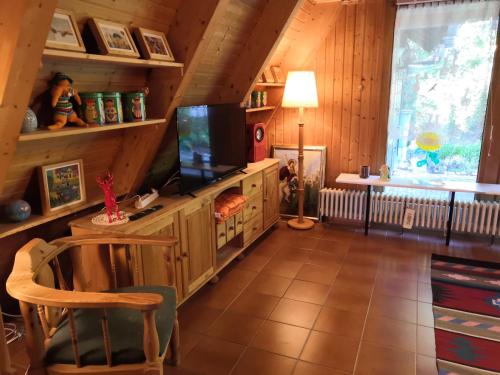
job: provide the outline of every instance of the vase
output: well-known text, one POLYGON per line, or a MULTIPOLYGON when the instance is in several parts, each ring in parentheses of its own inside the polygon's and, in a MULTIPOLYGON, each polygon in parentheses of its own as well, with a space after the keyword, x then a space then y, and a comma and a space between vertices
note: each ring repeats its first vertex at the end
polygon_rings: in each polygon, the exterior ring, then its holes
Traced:
POLYGON ((38 123, 36 115, 32 109, 28 108, 25 114, 22 126, 22 133, 28 133, 36 131, 38 128, 38 123))

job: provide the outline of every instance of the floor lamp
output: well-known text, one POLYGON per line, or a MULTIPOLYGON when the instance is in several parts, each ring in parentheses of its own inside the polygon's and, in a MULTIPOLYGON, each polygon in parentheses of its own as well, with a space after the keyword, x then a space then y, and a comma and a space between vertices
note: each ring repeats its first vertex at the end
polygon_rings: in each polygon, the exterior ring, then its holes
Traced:
POLYGON ((314 225, 314 221, 304 218, 304 192, 303 169, 303 161, 304 157, 303 150, 303 134, 304 122, 303 118, 304 108, 314 108, 318 107, 317 91, 314 72, 310 71, 289 71, 287 77, 282 103, 282 108, 299 108, 299 125, 298 176, 298 217, 288 221, 288 225, 295 229, 311 229, 314 225))

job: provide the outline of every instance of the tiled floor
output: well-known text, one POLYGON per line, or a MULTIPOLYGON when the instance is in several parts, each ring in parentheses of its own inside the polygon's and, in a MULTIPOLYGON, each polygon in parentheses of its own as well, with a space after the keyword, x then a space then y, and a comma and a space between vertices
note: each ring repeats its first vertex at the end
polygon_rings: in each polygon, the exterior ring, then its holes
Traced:
POLYGON ((182 362, 179 368, 165 367, 165 374, 235 374, 272 375, 289 374, 314 375, 326 374, 417 375, 435 374, 434 344, 430 281, 430 256, 431 252, 488 260, 499 260, 500 246, 488 246, 488 240, 483 238, 472 242, 455 239, 449 249, 443 246, 443 239, 435 234, 406 234, 402 237, 394 230, 373 230, 369 237, 364 237, 360 228, 318 225, 311 231, 299 232, 288 229, 285 223, 280 224, 249 250, 243 260, 233 262, 222 275, 218 284, 207 285, 180 308, 181 342, 182 362))

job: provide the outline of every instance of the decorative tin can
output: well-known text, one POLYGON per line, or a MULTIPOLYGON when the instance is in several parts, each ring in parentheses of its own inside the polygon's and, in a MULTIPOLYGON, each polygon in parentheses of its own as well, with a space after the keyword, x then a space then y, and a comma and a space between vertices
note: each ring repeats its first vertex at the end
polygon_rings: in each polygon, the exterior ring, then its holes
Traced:
POLYGON ((93 124, 104 125, 105 121, 103 95, 102 93, 81 93, 80 96, 82 101, 81 112, 81 117, 89 124, 93 124))
POLYGON ((125 120, 130 122, 135 121, 146 121, 145 98, 145 94, 142 92, 134 92, 132 93, 127 93, 123 94, 124 102, 125 120))
POLYGON ((262 92, 261 93, 261 104, 263 107, 267 106, 267 93, 268 92, 264 91, 262 92))
POLYGON ((261 95, 259 91, 253 91, 251 95, 251 106, 252 108, 256 108, 261 107, 261 95))
POLYGON ((108 92, 103 94, 104 108, 105 122, 110 124, 123 123, 123 115, 121 99, 121 93, 117 92, 108 92))

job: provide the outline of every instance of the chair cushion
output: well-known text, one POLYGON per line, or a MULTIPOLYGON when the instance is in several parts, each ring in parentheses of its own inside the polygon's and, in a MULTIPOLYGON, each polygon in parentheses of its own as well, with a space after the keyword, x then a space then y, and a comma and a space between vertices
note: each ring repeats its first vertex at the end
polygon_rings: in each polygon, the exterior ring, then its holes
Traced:
MULTIPOLYGON (((112 308, 107 310, 113 365, 139 363, 146 361, 143 349, 143 316, 141 311, 123 308, 112 308)), ((74 311, 81 365, 106 365, 106 360, 101 323, 103 313, 102 309, 78 309, 74 311)), ((161 294, 164 299, 162 305, 156 312, 155 317, 160 346, 160 354, 164 352, 171 336, 176 312, 176 297, 174 288, 162 286, 145 286, 143 287, 129 287, 110 290, 105 292, 114 293, 152 293, 161 294)), ((50 341, 45 358, 46 364, 75 364, 69 329, 69 323, 67 318, 59 327, 50 341)))

